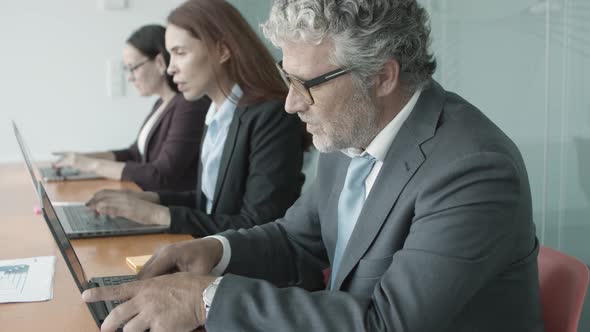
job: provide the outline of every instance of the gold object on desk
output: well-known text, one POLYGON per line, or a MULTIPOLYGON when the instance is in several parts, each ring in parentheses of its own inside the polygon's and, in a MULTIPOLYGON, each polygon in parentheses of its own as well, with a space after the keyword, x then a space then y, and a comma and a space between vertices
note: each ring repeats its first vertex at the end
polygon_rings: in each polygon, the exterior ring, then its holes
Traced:
POLYGON ((126 258, 126 262, 129 267, 136 273, 137 273, 142 269, 145 264, 151 257, 151 255, 143 255, 141 256, 131 256, 126 258))

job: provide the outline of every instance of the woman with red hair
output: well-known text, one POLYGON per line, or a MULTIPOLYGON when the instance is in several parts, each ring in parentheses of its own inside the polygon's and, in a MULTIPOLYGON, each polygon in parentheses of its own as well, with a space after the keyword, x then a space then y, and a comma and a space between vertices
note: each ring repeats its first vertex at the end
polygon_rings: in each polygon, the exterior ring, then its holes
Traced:
POLYGON ((99 213, 124 217, 142 223, 167 225, 172 233, 186 233, 201 237, 229 229, 248 228, 280 218, 299 196, 304 179, 301 169, 306 139, 306 134, 298 117, 284 112, 284 103, 288 91, 270 53, 240 13, 227 1, 189 0, 169 14, 166 35, 166 47, 171 56, 168 71, 186 100, 196 100, 207 95, 212 101, 205 122, 207 126, 201 149, 201 166, 196 190, 182 193, 100 191, 88 203, 99 213))

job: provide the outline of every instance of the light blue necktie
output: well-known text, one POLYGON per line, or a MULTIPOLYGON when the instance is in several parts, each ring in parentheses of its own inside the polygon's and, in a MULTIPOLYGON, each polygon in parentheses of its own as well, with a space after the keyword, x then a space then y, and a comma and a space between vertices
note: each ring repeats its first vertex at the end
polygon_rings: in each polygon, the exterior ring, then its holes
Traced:
POLYGON ((360 213, 364 205, 366 194, 365 181, 372 169, 376 161, 374 157, 366 153, 365 155, 353 157, 349 165, 344 185, 339 198, 338 207, 338 222, 337 241, 331 275, 331 288, 334 289, 334 283, 342 257, 346 248, 352 232, 357 222, 360 213))

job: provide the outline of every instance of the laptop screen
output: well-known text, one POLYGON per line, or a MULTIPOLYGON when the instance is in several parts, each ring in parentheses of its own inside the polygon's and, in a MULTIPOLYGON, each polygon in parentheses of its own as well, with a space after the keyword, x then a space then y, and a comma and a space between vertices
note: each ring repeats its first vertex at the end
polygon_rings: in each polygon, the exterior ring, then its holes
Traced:
POLYGON ((88 288, 88 282, 80 262, 72 246, 70 241, 65 232, 42 184, 40 182, 39 185, 42 202, 43 211, 45 219, 58 246, 67 265, 80 291, 81 292, 88 288))
POLYGON ((37 185, 37 181, 32 164, 30 157, 30 153, 15 122, 12 121, 13 128, 17 141, 25 162, 26 167, 30 175, 32 182, 33 186, 38 197, 40 199, 38 190, 37 185))

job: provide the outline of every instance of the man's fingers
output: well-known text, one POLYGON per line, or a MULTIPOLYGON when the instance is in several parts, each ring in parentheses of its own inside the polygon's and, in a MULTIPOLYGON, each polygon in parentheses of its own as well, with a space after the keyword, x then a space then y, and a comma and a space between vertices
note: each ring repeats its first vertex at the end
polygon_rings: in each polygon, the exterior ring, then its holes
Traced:
MULTIPOLYGON (((101 332, 115 332, 122 325, 131 319, 138 314, 140 310, 140 307, 133 298, 132 300, 126 302, 119 305, 111 311, 104 321, 101 326, 101 332)), ((139 331, 146 331, 145 330, 136 330, 139 331)))
POLYGON ((129 299, 135 295, 139 289, 141 282, 131 282, 115 286, 110 286, 91 288, 86 290, 82 293, 82 297, 85 302, 93 302, 111 300, 118 300, 120 301, 129 299))
MULTIPOLYGON (((144 314, 140 313, 127 322, 123 328, 123 332, 143 332, 149 329, 150 329, 150 324, 149 317, 146 317, 144 314)), ((149 330, 152 331, 154 330, 149 330)))
POLYGON ((150 328, 150 332, 165 332, 170 331, 162 324, 151 324, 150 328))
POLYGON ((168 273, 176 269, 176 262, 171 254, 172 250, 162 250, 155 254, 147 261, 142 269, 138 274, 138 279, 147 279, 168 273))

